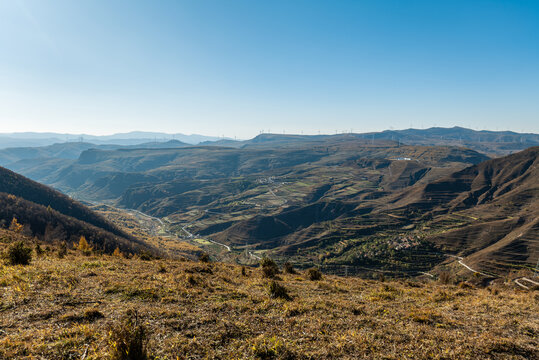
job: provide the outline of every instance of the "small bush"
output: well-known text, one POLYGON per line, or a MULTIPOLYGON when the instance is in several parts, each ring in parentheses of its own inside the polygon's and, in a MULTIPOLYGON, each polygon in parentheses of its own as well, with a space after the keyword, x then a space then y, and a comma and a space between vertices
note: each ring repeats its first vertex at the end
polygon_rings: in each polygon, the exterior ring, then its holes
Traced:
POLYGON ((66 242, 61 242, 59 246, 59 248, 57 254, 58 258, 60 259, 64 258, 67 254, 67 246, 66 242))
POLYGON ((291 300, 291 298, 289 294, 288 295, 288 290, 277 282, 273 280, 269 283, 268 288, 268 292, 271 298, 281 298, 287 300, 291 300))
POLYGON ((450 284, 452 281, 451 274, 448 272, 444 271, 440 273, 438 279, 440 283, 445 284, 450 284))
POLYGON ((322 279, 322 274, 318 268, 312 268, 307 270, 307 276, 309 280, 313 281, 317 281, 322 279))
POLYGON ((23 232, 22 231, 24 227, 24 226, 18 222, 18 221, 14 216, 12 220, 12 221, 9 227, 9 231, 10 230, 17 233, 23 232))
POLYGON ((109 344, 111 348, 111 358, 114 360, 145 360, 149 359, 147 352, 147 347, 148 339, 145 327, 139 323, 138 313, 131 311, 130 310, 124 318, 122 322, 110 330, 109 335, 109 344))
POLYGON ((85 320, 89 321, 93 321, 97 319, 104 318, 104 316, 99 310, 95 309, 86 309, 84 312, 83 316, 85 320))
POLYGON ((151 253, 145 250, 141 250, 138 255, 139 259, 140 259, 144 261, 150 261, 154 259, 154 258, 151 253))
POLYGON ((38 256, 38 257, 42 255, 44 251, 41 247, 39 243, 36 243, 35 246, 34 251, 35 249, 36 256, 38 256))
POLYGON ((13 265, 28 265, 32 258, 32 249, 24 245, 23 241, 18 241, 11 245, 8 249, 5 256, 8 264, 13 265))
POLYGON ((208 263, 210 262, 210 258, 209 254, 205 253, 201 253, 203 254, 200 254, 198 259, 199 259, 200 262, 208 263))
POLYGON ((197 281, 194 276, 190 275, 188 275, 186 279, 187 279, 187 282, 191 285, 196 285, 197 283, 197 281))
POLYGON ((290 274, 297 274, 297 272, 292 264, 288 262, 286 262, 283 267, 284 272, 290 274))
POLYGON ((120 251, 119 247, 116 247, 116 248, 113 253, 112 255, 118 257, 124 257, 123 253, 120 251))
POLYGON ((277 274, 279 273, 279 269, 277 265, 272 259, 265 257, 260 262, 261 267, 263 276, 267 278, 272 278, 277 274))
POLYGON ((95 309, 86 309, 82 314, 80 313, 70 314, 62 316, 61 319, 66 321, 79 322, 93 322, 99 319, 104 318, 104 316, 99 310, 95 309))
POLYGON ((283 339, 280 339, 274 336, 270 338, 266 338, 261 335, 257 338, 256 338, 254 343, 250 346, 252 353, 254 359, 266 360, 277 359, 288 360, 297 359, 298 357, 296 354, 286 347, 283 339))

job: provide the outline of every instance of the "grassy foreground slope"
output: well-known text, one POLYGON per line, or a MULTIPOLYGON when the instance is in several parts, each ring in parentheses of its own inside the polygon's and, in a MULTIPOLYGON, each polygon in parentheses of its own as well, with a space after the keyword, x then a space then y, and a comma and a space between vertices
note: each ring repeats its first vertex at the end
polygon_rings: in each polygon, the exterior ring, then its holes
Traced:
MULTIPOLYGON (((259 268, 248 268, 242 273, 242 267, 229 264, 166 260, 145 261, 137 258, 128 259, 117 256, 85 256, 72 249, 60 260, 52 248, 33 260, 29 266, 0 266, 0 359, 108 359, 114 350, 112 330, 128 310, 135 310, 147 331, 149 352, 157 359, 483 359, 538 359, 539 309, 537 291, 520 291, 501 283, 482 289, 469 284, 443 285, 438 282, 400 281, 374 281, 326 276, 317 281, 309 280, 305 274, 279 274, 277 282, 288 290, 290 300, 271 298, 268 293, 269 279, 263 277, 259 268)), ((6 230, 0 230, 0 250, 4 250, 11 242, 20 239, 28 243, 30 239, 6 230)))

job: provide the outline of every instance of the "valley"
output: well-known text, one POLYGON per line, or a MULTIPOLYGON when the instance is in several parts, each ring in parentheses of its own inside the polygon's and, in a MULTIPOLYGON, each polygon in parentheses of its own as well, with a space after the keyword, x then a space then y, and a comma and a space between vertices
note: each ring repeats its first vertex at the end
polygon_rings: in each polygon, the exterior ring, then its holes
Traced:
MULTIPOLYGON (((539 196, 536 178, 537 147, 516 154, 492 158, 475 150, 446 144, 457 136, 471 141, 480 136, 492 142, 508 134, 478 133, 453 128, 398 133, 410 139, 424 139, 422 146, 392 140, 386 132, 368 136, 364 134, 342 134, 330 136, 309 136, 264 134, 245 142, 220 141, 170 147, 171 142, 116 147, 110 144, 94 148, 84 144, 77 158, 67 159, 58 166, 59 157, 42 162, 52 169, 43 173, 25 170, 40 181, 84 202, 119 227, 128 230, 138 229, 132 235, 141 236, 159 251, 176 256, 191 256, 206 252, 215 260, 251 265, 264 257, 270 257, 281 263, 290 262, 300 268, 318 267, 329 273, 344 273, 371 277, 381 273, 395 277, 420 276, 425 273, 453 268, 454 256, 459 256, 480 271, 495 277, 511 271, 533 270, 537 255, 537 207, 534 201, 539 196)), ((45 151, 59 153, 59 144, 45 151)), ((520 138, 535 141, 533 136, 524 134, 520 138)), ((457 266, 457 272, 470 271, 457 266)), ((22 153, 8 149, 9 154, 22 153)), ((42 155, 45 150, 33 151, 42 155)))

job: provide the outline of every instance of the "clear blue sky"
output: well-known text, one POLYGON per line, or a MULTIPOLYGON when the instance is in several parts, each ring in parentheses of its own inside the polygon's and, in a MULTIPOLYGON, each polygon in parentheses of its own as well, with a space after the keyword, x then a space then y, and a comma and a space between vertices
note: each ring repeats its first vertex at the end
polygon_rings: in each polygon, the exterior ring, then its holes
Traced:
POLYGON ((80 0, 51 1, 39 0, 0 0, 0 132, 25 131, 49 131, 98 134, 139 130, 250 137, 262 130, 277 132, 331 133, 352 129, 356 132, 410 127, 461 126, 484 129, 539 132, 539 1, 383 1, 314 1, 192 0, 188 1, 80 0))

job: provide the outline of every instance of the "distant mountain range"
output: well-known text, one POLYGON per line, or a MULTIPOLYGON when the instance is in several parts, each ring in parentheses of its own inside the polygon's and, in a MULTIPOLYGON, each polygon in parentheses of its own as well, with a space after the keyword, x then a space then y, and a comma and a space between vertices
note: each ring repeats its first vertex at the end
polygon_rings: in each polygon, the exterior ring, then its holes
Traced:
POLYGON ((95 145, 136 145, 144 143, 157 142, 164 142, 172 140, 180 141, 189 144, 196 144, 206 141, 216 141, 220 138, 194 134, 190 135, 180 134, 182 133, 171 134, 156 132, 147 132, 133 131, 135 132, 122 133, 101 136, 82 134, 41 133, 30 132, 10 133, 0 133, 0 149, 11 147, 34 147, 52 145, 52 144, 70 142, 82 142, 91 143, 95 145))
POLYGON ((323 141, 331 138, 335 139, 355 137, 365 140, 389 140, 410 145, 441 146, 449 146, 466 147, 486 154, 490 156, 502 156, 534 146, 539 146, 539 134, 527 133, 519 133, 508 131, 489 131, 485 130, 479 131, 459 127, 447 128, 436 127, 427 129, 386 130, 381 132, 359 133, 328 135, 295 135, 273 134, 262 134, 252 139, 243 141, 236 141, 228 139, 204 142, 199 145, 210 145, 239 147, 252 146, 260 147, 269 146, 286 146, 315 141, 323 141))

